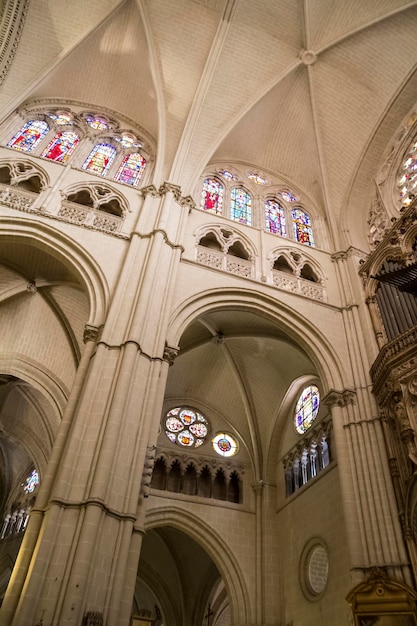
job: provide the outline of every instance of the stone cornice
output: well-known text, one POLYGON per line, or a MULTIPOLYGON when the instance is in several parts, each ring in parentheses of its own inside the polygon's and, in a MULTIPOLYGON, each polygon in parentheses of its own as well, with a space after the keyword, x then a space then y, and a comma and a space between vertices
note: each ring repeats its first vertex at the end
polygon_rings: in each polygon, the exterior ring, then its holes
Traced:
POLYGON ((29 0, 6 0, 0 18, 0 85, 4 82, 15 56, 21 37, 29 6, 29 0))

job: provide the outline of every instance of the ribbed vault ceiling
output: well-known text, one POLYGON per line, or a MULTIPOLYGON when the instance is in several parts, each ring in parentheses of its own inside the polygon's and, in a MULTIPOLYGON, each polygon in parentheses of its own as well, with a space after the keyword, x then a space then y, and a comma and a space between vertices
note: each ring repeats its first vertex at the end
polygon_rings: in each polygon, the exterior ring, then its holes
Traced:
POLYGON ((114 110, 148 131, 157 140, 155 183, 167 179, 182 186, 184 193, 196 193, 196 181, 209 161, 237 160, 274 175, 303 192, 328 222, 335 249, 350 243, 366 247, 366 218, 381 153, 365 158, 381 133, 387 139, 387 123, 392 134, 415 104, 415 89, 407 89, 414 77, 417 57, 417 1, 393 0, 183 0, 90 0, 87 11, 82 0, 72 1, 69 15, 65 1, 39 0, 30 4, 20 43, 0 92, 0 107, 7 114, 31 99, 64 98, 114 110), (343 231, 349 230, 350 236, 344 240, 343 231))

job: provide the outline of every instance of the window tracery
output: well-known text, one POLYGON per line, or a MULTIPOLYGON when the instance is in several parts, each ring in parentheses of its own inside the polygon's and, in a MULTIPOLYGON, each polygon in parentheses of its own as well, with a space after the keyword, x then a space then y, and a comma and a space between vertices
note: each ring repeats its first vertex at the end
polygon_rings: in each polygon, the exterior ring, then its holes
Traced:
POLYGON ((108 115, 87 111, 77 111, 66 108, 52 108, 46 107, 29 110, 21 110, 21 116, 27 120, 6 144, 10 148, 65 165, 70 161, 72 165, 95 175, 107 178, 126 185, 137 187, 142 184, 149 167, 151 147, 143 138, 139 139, 136 133, 128 129, 121 129, 117 120, 108 115), (85 150, 86 142, 90 142, 90 150, 85 150), (83 145, 84 149, 80 151, 79 145, 83 145))
POLYGON ((202 229, 196 236, 197 240, 196 253, 197 251, 197 261, 215 268, 230 272, 240 276, 249 277, 253 276, 255 252, 251 243, 247 240, 239 233, 233 229, 222 228, 218 225, 210 225, 202 229))
POLYGON ((311 428, 306 436, 287 454, 283 460, 286 496, 290 496, 319 475, 325 468, 329 466, 332 460, 331 453, 331 420, 327 420, 311 428))
POLYGON ((290 238, 303 245, 313 247, 315 243, 312 220, 310 214, 302 207, 298 198, 289 188, 275 185, 271 191, 272 183, 264 175, 253 170, 245 171, 240 176, 231 169, 221 168, 210 174, 206 175, 202 182, 199 207, 205 211, 220 215, 243 224, 260 228, 269 233, 283 237, 290 238), (264 193, 259 193, 262 188, 266 189, 264 193))
POLYGON ((38 144, 39 144, 49 131, 49 126, 45 121, 36 119, 34 120, 30 120, 23 125, 7 144, 8 147, 25 152, 32 152, 38 144))
POLYGON ((56 162, 65 163, 76 147, 79 142, 79 137, 75 132, 69 131, 62 131, 52 141, 41 156, 45 158, 56 162))
POLYGON ((304 388, 297 401, 295 412, 294 423, 296 431, 300 434, 304 434, 312 425, 317 416, 320 402, 320 396, 318 388, 315 385, 311 385, 304 388))
POLYGON ((163 453, 157 456, 154 466, 151 482, 151 489, 164 490, 185 495, 216 499, 238 504, 242 502, 243 497, 242 488, 242 471, 241 466, 236 467, 236 463, 231 464, 231 462, 183 457, 163 453))
POLYGON ((197 448, 205 443, 209 430, 209 424, 206 418, 199 411, 186 407, 175 407, 167 412, 164 423, 165 434, 172 443, 187 447, 192 447, 197 448))

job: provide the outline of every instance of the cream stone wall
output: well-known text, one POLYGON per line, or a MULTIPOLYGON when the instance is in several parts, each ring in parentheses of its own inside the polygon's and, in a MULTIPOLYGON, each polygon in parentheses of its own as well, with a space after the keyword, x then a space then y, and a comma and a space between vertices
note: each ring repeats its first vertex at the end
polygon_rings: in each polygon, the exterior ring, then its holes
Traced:
POLYGON ((345 599, 345 589, 350 586, 349 559, 338 475, 337 465, 287 500, 279 503, 277 514, 278 522, 279 563, 281 587, 279 591, 285 608, 282 617, 282 624, 305 624, 309 626, 335 624, 346 626, 352 622, 345 599), (303 551, 309 542, 317 538, 322 541, 328 553, 328 581, 325 591, 315 601, 313 596, 307 597, 302 589, 301 578, 307 574, 302 567, 302 559, 303 551))

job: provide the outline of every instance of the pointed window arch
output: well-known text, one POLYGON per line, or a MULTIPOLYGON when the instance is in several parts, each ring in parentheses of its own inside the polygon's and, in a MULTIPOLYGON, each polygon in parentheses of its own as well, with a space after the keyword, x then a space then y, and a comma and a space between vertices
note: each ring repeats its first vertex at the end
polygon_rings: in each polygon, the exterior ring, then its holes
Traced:
POLYGON ((8 143, 7 146, 24 152, 32 152, 49 131, 49 126, 45 121, 39 120, 30 120, 24 124, 22 128, 18 131, 8 143))
POLYGON ((295 412, 294 423, 296 430, 299 434, 303 434, 311 427, 313 422, 316 418, 318 413, 320 401, 320 396, 318 388, 314 384, 304 388, 298 399, 295 412))
POLYGON ((298 208, 295 208, 291 210, 293 231, 294 237, 297 242, 314 247, 314 242, 313 231, 311 225, 311 221, 309 217, 305 212, 298 208))
POLYGON ((283 207, 275 198, 268 198, 265 202, 265 225, 266 231, 275 234, 282 236, 287 236, 286 229, 285 210, 283 207))
POLYGON ((252 222, 252 205, 250 193, 243 187, 234 187, 231 192, 231 219, 250 226, 252 222))
POLYGON ((219 215, 223 213, 223 203, 224 187, 221 182, 213 177, 204 179, 201 197, 200 208, 206 211, 219 215))
POLYGON ((109 144, 106 143, 96 144, 90 154, 82 166, 82 169, 105 176, 107 173, 115 157, 117 152, 115 148, 109 144))
POLYGON ((77 146, 79 142, 79 137, 74 131, 64 131, 56 135, 41 156, 48 159, 56 162, 65 163, 77 146))
POLYGON ((117 181, 133 186, 137 186, 139 183, 143 174, 146 164, 146 160, 138 153, 133 153, 124 157, 124 158, 114 178, 117 181))

